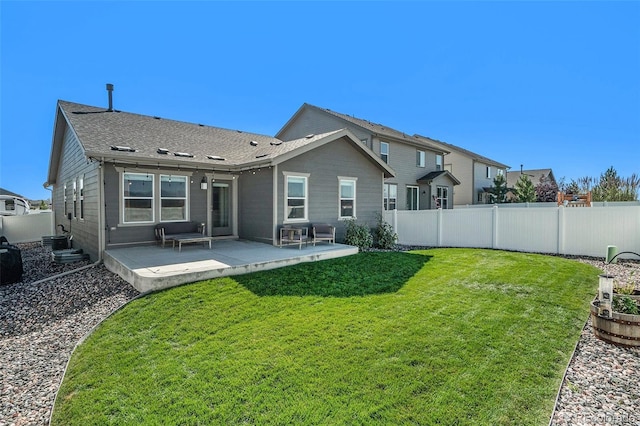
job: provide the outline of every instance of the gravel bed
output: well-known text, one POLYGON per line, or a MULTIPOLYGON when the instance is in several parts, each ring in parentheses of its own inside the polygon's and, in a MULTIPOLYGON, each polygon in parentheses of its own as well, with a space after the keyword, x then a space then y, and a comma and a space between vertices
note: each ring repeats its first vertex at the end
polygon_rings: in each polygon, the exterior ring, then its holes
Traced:
MULTIPOLYGON (((558 426, 601 425, 640 426, 640 348, 625 348, 606 343, 594 337, 590 319, 581 333, 581 337, 573 357, 569 364, 552 419, 551 424, 558 426)), ((618 264, 604 265, 602 260, 580 258, 576 260, 595 266, 616 277, 621 284, 635 283, 636 288, 640 290, 640 262, 632 261, 619 261, 618 264)))
MULTIPOLYGON (((20 244, 25 273, 21 282, 0 287, 0 350, 2 365, 0 372, 0 426, 47 425, 64 369, 76 343, 109 314, 139 293, 128 284, 99 265, 39 284, 33 284, 40 280, 88 265, 88 261, 62 265, 50 262, 50 249, 33 244, 20 244)), ((640 425, 640 349, 621 348, 595 339, 589 321, 584 329, 561 388, 558 401, 551 421, 552 425, 640 425)), ((608 265, 606 271, 617 276, 621 282, 634 282, 640 289, 640 262, 625 261, 615 265, 608 265)), ((604 267, 602 260, 575 258, 600 268, 604 267)), ((416 247, 397 247, 404 250, 416 247)))
POLYGON ((0 357, 2 364, 0 371, 0 425, 47 425, 56 393, 61 381, 66 364, 76 343, 109 314, 137 295, 137 291, 122 279, 106 270, 103 265, 92 266, 85 270, 37 284, 39 280, 89 265, 88 261, 69 264, 55 264, 50 259, 50 248, 42 247, 39 243, 19 244, 25 272, 21 282, 0 286, 0 357))

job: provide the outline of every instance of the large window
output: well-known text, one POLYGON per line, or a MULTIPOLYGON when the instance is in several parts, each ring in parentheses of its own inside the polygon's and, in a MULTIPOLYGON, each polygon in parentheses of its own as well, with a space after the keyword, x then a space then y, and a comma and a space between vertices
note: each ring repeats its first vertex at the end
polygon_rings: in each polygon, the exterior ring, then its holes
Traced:
POLYGON ((383 191, 383 205, 385 210, 395 210, 397 207, 397 184, 384 184, 383 191))
POLYGON ((160 175, 160 221, 181 221, 187 219, 187 176, 160 175))
POLYGON ((154 222, 154 175, 139 173, 129 173, 125 172, 123 175, 123 202, 124 206, 123 213, 123 223, 154 222))
POLYGON ((417 150, 416 155, 417 168, 418 167, 424 168, 426 165, 426 155, 425 151, 419 150, 417 150))
POLYGON ((380 155, 382 160, 386 163, 388 163, 389 155, 389 144, 385 142, 380 142, 380 155))
POLYGON ((438 186, 437 188, 436 203, 436 207, 438 208, 447 209, 448 207, 448 187, 438 186))
POLYGON ((307 176, 285 174, 285 221, 307 221, 308 199, 308 190, 307 186, 308 178, 307 176))
POLYGON ((406 210, 419 210, 419 187, 415 186, 407 186, 406 191, 406 210))
POLYGON ((345 178, 339 177, 339 219, 356 218, 356 178, 345 178))

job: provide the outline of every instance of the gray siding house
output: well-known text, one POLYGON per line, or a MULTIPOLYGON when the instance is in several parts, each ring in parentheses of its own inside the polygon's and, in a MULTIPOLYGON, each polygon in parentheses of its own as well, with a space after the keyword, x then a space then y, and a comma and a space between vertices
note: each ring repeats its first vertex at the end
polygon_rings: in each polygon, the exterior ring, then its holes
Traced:
POLYGON ((376 213, 382 212, 383 181, 395 176, 393 169, 359 141, 359 137, 345 129, 306 135, 286 142, 274 137, 124 112, 63 101, 57 103, 47 186, 51 186, 56 225, 62 225, 73 234, 74 247, 83 249, 93 260, 101 259, 104 250, 127 245, 155 243, 154 226, 161 222, 192 221, 205 224, 207 236, 239 238, 277 244, 279 228, 286 223, 308 226, 316 221, 336 225, 338 239, 342 239, 345 219, 355 218, 360 222, 375 223, 376 213))
POLYGON ((450 172, 460 179, 460 185, 455 188, 454 193, 454 205, 486 204, 491 202, 491 198, 488 189, 492 187, 494 178, 499 174, 506 175, 507 171, 510 167, 506 165, 481 155, 452 144, 447 143, 419 135, 414 135, 419 139, 448 151, 444 158, 444 169, 450 172))
POLYGON ((411 136, 383 125, 304 103, 275 136, 282 140, 294 140, 309 134, 321 133, 345 128, 351 131, 357 138, 361 144, 395 171, 395 176, 385 178, 382 202, 383 208, 389 210, 420 210, 440 208, 453 208, 453 187, 461 183, 452 173, 444 169, 443 160, 448 150, 430 143, 422 138, 411 136))

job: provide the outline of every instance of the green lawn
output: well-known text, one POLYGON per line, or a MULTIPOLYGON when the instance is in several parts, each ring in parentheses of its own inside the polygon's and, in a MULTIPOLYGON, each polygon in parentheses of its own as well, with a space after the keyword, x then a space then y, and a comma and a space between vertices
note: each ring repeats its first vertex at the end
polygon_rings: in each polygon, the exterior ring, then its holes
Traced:
POLYGON ((179 287, 138 299, 103 323, 74 353, 54 408, 53 425, 126 424, 352 424, 547 425, 562 375, 589 311, 587 307, 597 288, 597 269, 558 257, 475 249, 435 249, 408 253, 369 253, 237 277, 217 279, 179 287))

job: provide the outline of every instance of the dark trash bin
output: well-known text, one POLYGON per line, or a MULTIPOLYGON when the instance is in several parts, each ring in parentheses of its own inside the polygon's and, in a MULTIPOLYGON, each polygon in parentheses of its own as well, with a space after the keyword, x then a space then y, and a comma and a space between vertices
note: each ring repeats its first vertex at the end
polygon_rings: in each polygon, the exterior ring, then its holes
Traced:
POLYGON ((51 238, 51 243, 52 249, 53 251, 67 249, 68 247, 68 240, 66 236, 54 236, 52 237, 51 238))
POLYGON ((8 244, 0 244, 0 285, 15 283, 21 280, 23 272, 23 266, 20 249, 18 247, 8 244))

